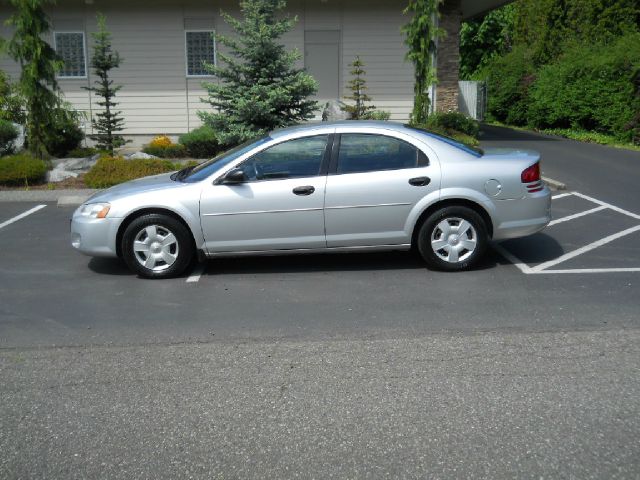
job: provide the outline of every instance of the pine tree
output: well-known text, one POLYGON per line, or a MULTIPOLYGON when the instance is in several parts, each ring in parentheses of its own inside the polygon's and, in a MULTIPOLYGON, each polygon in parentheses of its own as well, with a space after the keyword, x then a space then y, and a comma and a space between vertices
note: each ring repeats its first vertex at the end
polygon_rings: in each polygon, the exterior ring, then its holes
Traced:
POLYGON ((205 83, 209 99, 202 99, 215 109, 214 113, 198 111, 201 119, 215 130, 221 144, 232 145, 279 127, 289 126, 311 118, 318 103, 307 98, 317 92, 317 82, 303 69, 296 68, 295 63, 301 58, 298 51, 288 51, 277 40, 292 28, 297 19, 277 16, 286 6, 285 0, 245 0, 240 3, 242 19, 238 20, 223 12, 223 18, 237 34, 234 38, 215 34, 216 41, 230 49, 228 54, 220 53, 218 57, 223 65, 206 65, 207 70, 218 79, 219 83, 205 83))
POLYGON ((28 150, 36 157, 43 158, 48 155, 46 146, 49 128, 55 121, 54 116, 63 108, 59 95, 60 90, 56 78, 56 73, 63 64, 52 47, 44 39, 50 29, 50 23, 43 7, 50 0, 9 0, 15 10, 13 14, 5 23, 14 28, 13 37, 2 45, 13 60, 21 65, 21 75, 16 87, 24 100, 26 112, 25 129, 28 150))
POLYGON ((114 99, 121 86, 115 86, 110 78, 110 71, 120 66, 122 59, 117 51, 112 50, 111 34, 106 27, 106 20, 104 15, 98 14, 97 18, 98 24, 98 31, 91 34, 94 39, 93 54, 91 61, 91 66, 94 70, 96 76, 95 87, 84 87, 88 90, 103 98, 97 104, 103 107, 103 111, 97 113, 92 120, 92 127, 99 133, 89 136, 92 140, 96 141, 98 149, 107 151, 110 155, 114 155, 114 149, 123 146, 126 142, 122 136, 116 133, 124 129, 123 125, 124 120, 121 116, 121 112, 112 110, 117 104, 114 99))
POLYGON ((376 108, 374 105, 366 105, 372 100, 370 96, 365 93, 367 89, 365 77, 366 73, 364 69, 365 64, 358 55, 355 59, 349 66, 353 69, 349 72, 353 77, 348 83, 348 88, 352 91, 352 95, 344 97, 354 102, 354 105, 345 104, 340 109, 348 114, 350 120, 358 120, 369 119, 376 108))

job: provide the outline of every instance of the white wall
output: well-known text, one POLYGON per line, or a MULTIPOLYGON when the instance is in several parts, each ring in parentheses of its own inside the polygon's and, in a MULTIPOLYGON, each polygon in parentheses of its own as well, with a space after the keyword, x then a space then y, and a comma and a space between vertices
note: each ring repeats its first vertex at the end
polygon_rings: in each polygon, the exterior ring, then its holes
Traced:
MULTIPOLYGON (((112 71, 113 81, 123 87, 117 97, 125 122, 125 134, 146 137, 162 133, 177 135, 201 125, 196 111, 207 109, 207 104, 199 100, 207 95, 201 84, 203 80, 216 81, 212 78, 187 78, 185 70, 185 28, 212 26, 225 35, 231 33, 219 14, 221 8, 237 17, 237 1, 165 0, 122 0, 96 1, 91 6, 77 0, 61 0, 49 10, 54 29, 86 31, 87 55, 91 54, 91 33, 96 30, 95 14, 98 10, 106 15, 108 28, 113 36, 113 45, 124 59, 122 66, 112 71)), ((289 47, 304 51, 304 30, 341 30, 342 39, 340 57, 342 92, 350 94, 344 87, 349 78, 349 64, 357 54, 365 61, 369 90, 376 107, 392 111, 392 119, 403 121, 408 118, 412 100, 412 66, 404 60, 405 49, 400 28, 406 20, 402 14, 402 4, 376 0, 291 0, 287 10, 299 18, 295 28, 284 36, 283 41, 289 47)), ((81 88, 91 85, 94 79, 90 70, 86 79, 59 79, 60 84, 67 100, 89 116, 99 108, 93 95, 81 88)), ((17 66, 6 57, 1 57, 0 67, 16 79, 19 74, 17 66)), ((0 35, 6 38, 11 33, 3 24, 9 13, 6 6, 0 6, 0 35)))

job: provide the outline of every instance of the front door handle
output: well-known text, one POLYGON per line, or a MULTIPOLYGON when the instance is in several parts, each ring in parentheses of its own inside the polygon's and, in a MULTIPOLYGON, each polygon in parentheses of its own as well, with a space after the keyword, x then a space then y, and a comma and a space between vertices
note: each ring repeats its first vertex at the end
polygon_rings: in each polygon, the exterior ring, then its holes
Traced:
POLYGON ((417 177, 409 179, 408 183, 413 186, 428 186, 431 180, 429 177, 423 176, 421 177, 417 177))
POLYGON ((303 186, 295 187, 292 192, 296 195, 303 196, 307 196, 313 194, 315 191, 315 187, 308 185, 307 186, 303 186))

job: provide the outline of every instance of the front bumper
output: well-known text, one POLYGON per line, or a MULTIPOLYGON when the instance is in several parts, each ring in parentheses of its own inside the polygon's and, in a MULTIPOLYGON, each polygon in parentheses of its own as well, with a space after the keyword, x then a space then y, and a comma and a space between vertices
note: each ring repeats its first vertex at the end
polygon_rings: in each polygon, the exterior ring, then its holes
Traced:
POLYGON ((116 244, 117 232, 122 220, 121 218, 111 218, 97 219, 84 217, 74 214, 71 223, 71 245, 77 250, 84 254, 92 256, 111 257, 117 257, 116 244))

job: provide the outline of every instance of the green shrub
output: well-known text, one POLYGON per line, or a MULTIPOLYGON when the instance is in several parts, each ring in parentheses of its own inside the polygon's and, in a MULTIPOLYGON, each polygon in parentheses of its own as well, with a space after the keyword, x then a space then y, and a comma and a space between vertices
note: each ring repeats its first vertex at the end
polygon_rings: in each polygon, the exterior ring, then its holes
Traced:
POLYGON ((13 123, 6 120, 0 119, 0 156, 9 154, 13 153, 14 149, 14 142, 17 138, 19 134, 18 130, 13 123))
POLYGON ((6 73, 0 70, 0 119, 6 120, 17 123, 23 124, 25 120, 24 103, 24 99, 19 92, 16 84, 12 83, 6 73))
POLYGON ((44 182, 47 169, 47 164, 42 160, 37 159, 25 153, 0 158, 0 185, 11 186, 22 186, 40 183, 44 182))
POLYGON ((524 125, 528 124, 529 90, 535 79, 534 68, 531 52, 523 47, 518 47, 506 55, 492 59, 477 75, 477 79, 487 81, 488 105, 488 112, 490 117, 499 121, 514 125, 524 125))
POLYGON ((411 127, 431 132, 438 135, 448 137, 458 142, 470 147, 479 147, 479 140, 473 136, 466 134, 466 133, 450 129, 446 129, 442 126, 425 124, 411 124, 411 127))
POLYGON ((386 121, 390 119, 391 112, 387 111, 379 110, 373 110, 375 111, 368 112, 366 113, 364 118, 370 120, 377 120, 386 121))
POLYGON ((45 143, 47 151, 51 156, 59 158, 64 158, 70 151, 79 147, 84 138, 84 134, 78 123, 78 115, 74 112, 60 108, 52 116, 52 121, 48 128, 45 143))
POLYGON ((619 38, 614 44, 597 46, 591 44, 576 46, 569 50, 555 62, 542 68, 530 92, 529 125, 539 128, 569 128, 585 130, 614 135, 622 141, 632 141, 633 132, 628 127, 632 122, 635 114, 640 110, 640 98, 635 95, 634 79, 640 69, 640 34, 635 33, 619 38))
POLYGON ((191 131, 191 132, 184 134, 179 137, 179 143, 185 146, 189 155, 194 158, 211 158, 216 156, 221 151, 221 147, 214 131, 210 126, 205 125, 191 131))
POLYGON ((165 145, 167 146, 155 145, 147 145, 143 148, 143 152, 152 155, 162 158, 184 158, 188 156, 187 150, 184 145, 176 144, 165 145))
POLYGON ((76 148, 66 153, 66 158, 81 158, 90 157, 101 152, 97 149, 92 147, 79 147, 81 148, 76 148))
POLYGON ((479 122, 472 118, 458 112, 449 112, 445 113, 436 113, 429 116, 425 125, 430 129, 439 128, 450 131, 460 132, 472 137, 477 138, 479 133, 479 122))
POLYGON ((155 159, 145 159, 127 160, 122 157, 115 157, 105 156, 100 158, 94 166, 85 174, 84 179, 86 185, 92 188, 107 188, 117 184, 138 178, 169 172, 179 169, 181 166, 167 160, 155 159))

